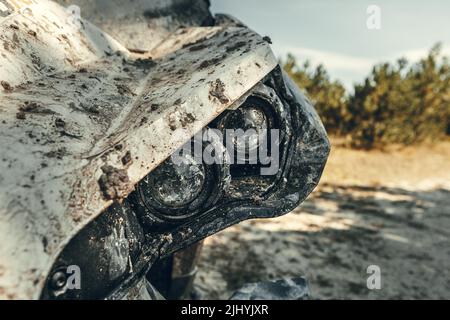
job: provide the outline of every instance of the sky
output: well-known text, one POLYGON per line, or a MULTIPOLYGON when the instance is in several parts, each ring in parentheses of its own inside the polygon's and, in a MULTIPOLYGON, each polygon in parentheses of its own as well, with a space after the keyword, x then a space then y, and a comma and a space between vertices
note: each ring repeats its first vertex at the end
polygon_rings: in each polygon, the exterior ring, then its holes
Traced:
POLYGON ((362 0, 211 0, 211 8, 214 13, 229 13, 260 34, 269 36, 273 42, 272 48, 278 58, 285 58, 287 53, 291 53, 300 61, 310 60, 313 65, 323 63, 333 79, 338 79, 349 89, 357 82, 361 82, 370 72, 374 64, 385 61, 394 62, 400 57, 404 57, 411 61, 416 61, 425 56, 431 47, 438 42, 443 43, 443 53, 450 57, 450 0, 376 0, 370 1, 362 0), (370 5, 376 5, 380 10, 380 29, 368 29, 366 20, 373 19, 373 11, 367 12, 370 5))

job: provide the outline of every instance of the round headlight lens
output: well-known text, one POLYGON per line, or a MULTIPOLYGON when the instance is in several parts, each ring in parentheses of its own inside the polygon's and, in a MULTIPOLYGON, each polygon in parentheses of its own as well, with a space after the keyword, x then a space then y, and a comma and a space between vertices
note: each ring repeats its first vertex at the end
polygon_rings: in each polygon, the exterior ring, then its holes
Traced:
POLYGON ((189 155, 185 155, 182 162, 179 164, 175 164, 169 159, 161 166, 157 168, 150 178, 148 184, 149 188, 145 189, 145 192, 163 205, 171 207, 179 207, 187 205, 198 197, 202 190, 205 180, 205 169, 203 164, 199 164, 189 155))
MULTIPOLYGON (((226 163, 209 163, 203 159, 203 151, 210 146, 209 142, 199 141, 193 137, 187 144, 176 152, 146 177, 140 181, 130 198, 132 205, 145 227, 150 229, 169 228, 173 223, 177 224, 195 216, 205 213, 222 197, 225 190, 229 186, 230 166, 226 163), (202 151, 201 158, 196 154, 196 150, 202 151)), ((222 143, 221 136, 210 136, 216 147, 215 151, 226 156, 226 150, 222 143)))
POLYGON ((247 154, 252 151, 258 148, 261 134, 270 127, 265 113, 261 108, 251 105, 247 105, 233 112, 228 115, 222 125, 223 129, 242 130, 243 132, 243 136, 235 136, 233 141, 236 148, 236 150, 245 150, 247 154))

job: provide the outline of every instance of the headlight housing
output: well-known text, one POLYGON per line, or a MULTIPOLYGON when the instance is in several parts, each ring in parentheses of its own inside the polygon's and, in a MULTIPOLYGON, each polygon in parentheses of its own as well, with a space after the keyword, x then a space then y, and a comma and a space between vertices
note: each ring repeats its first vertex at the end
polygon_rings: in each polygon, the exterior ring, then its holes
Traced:
POLYGON ((172 157, 168 159, 139 183, 135 191, 120 205, 113 205, 75 237, 64 250, 53 267, 43 294, 43 298, 73 298, 73 291, 66 291, 58 273, 61 268, 70 264, 78 265, 91 272, 94 285, 83 287, 75 296, 83 299, 102 296, 123 297, 123 289, 138 282, 156 259, 161 258, 230 226, 246 219, 275 217, 291 211, 310 194, 320 180, 330 149, 329 142, 324 128, 311 104, 281 69, 278 67, 244 97, 240 103, 221 115, 202 131, 201 136, 209 136, 208 143, 192 139, 187 145, 205 150, 212 144, 223 161, 218 163, 206 163, 188 154, 181 154, 182 164, 175 164, 172 157), (241 140, 227 139, 227 129, 253 129, 250 134, 241 136, 241 140), (123 250, 117 251, 117 246, 110 245, 111 241, 121 242, 123 250), (257 158, 252 157, 256 150, 257 158))

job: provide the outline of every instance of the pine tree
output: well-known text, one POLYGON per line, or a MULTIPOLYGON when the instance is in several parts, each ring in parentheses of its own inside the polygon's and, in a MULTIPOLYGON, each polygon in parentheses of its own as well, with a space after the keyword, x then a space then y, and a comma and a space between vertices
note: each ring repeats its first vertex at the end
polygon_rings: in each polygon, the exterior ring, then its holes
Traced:
POLYGON ((350 145, 363 148, 382 147, 392 144, 401 144, 406 145, 423 141, 440 139, 450 135, 450 66, 448 60, 441 55, 441 45, 437 44, 430 51, 427 57, 412 65, 404 58, 398 60, 395 64, 385 63, 374 66, 369 76, 360 84, 355 85, 353 94, 349 95, 339 81, 331 81, 326 69, 320 64, 313 70, 307 60, 300 68, 292 55, 288 55, 287 60, 283 65, 285 70, 292 78, 308 95, 313 102, 325 126, 330 134, 346 137, 350 145))

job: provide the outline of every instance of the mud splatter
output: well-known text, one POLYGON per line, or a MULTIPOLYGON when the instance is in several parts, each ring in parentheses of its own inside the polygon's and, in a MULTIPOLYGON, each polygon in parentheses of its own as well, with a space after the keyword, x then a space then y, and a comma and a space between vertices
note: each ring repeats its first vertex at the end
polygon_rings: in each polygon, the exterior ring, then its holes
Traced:
POLYGON ((185 127, 189 124, 194 122, 196 120, 193 114, 189 113, 186 114, 182 117, 181 122, 182 126, 185 127))
POLYGON ((19 108, 19 111, 25 113, 39 114, 46 115, 52 115, 56 114, 55 112, 49 109, 44 107, 40 104, 35 102, 30 102, 28 101, 24 103, 24 105, 19 108))
POLYGON ((14 89, 13 88, 9 83, 5 81, 1 81, 0 83, 4 90, 8 92, 10 92, 14 89))
POLYGON ((222 60, 219 58, 214 58, 212 59, 203 61, 200 65, 199 68, 200 70, 205 69, 220 62, 222 60))
POLYGON ((127 151, 125 155, 122 157, 121 161, 124 166, 125 166, 131 163, 132 162, 132 158, 131 153, 130 151, 127 151))
POLYGON ((61 160, 67 153, 66 147, 65 149, 64 147, 53 151, 51 151, 45 154, 46 157, 51 158, 55 158, 61 160))
POLYGON ((127 85, 123 84, 117 84, 116 86, 119 94, 122 95, 130 95, 134 96, 135 94, 127 85))
POLYGON ((103 173, 98 182, 101 191, 105 200, 115 200, 120 201, 126 197, 133 189, 133 187, 130 181, 126 170, 114 168, 114 166, 106 165, 101 168, 103 173))
POLYGON ((263 39, 264 41, 270 44, 272 44, 272 41, 270 37, 266 36, 264 36, 263 39))
POLYGON ((225 91, 225 85, 220 79, 216 79, 211 85, 210 92, 209 90, 210 97, 218 99, 221 102, 219 103, 225 104, 229 102, 229 100, 227 96, 226 98, 225 91))
POLYGON ((237 50, 243 47, 248 43, 244 41, 240 41, 226 48, 227 53, 228 52, 232 52, 237 50))
POLYGON ((55 119, 55 125, 57 128, 64 129, 66 125, 65 121, 59 118, 55 119))
POLYGON ((20 111, 16 114, 16 118, 20 120, 25 120, 26 118, 26 114, 24 112, 20 111))
POLYGON ((194 52, 192 51, 197 51, 202 50, 208 47, 207 46, 206 44, 200 44, 198 45, 194 45, 190 47, 189 46, 189 51, 194 52))

